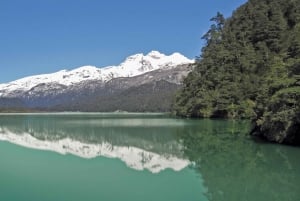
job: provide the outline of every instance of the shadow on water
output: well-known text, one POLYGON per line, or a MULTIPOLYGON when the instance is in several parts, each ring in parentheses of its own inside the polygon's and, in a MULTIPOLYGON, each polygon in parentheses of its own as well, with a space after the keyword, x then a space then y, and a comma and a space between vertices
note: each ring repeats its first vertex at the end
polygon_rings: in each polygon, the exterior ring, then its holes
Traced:
POLYGON ((207 197, 213 201, 237 201, 241 200, 270 201, 292 201, 299 200, 300 196, 300 159, 300 149, 296 147, 283 146, 274 144, 262 143, 255 143, 252 138, 248 136, 249 122, 245 121, 204 120, 197 120, 194 126, 188 126, 177 132, 179 140, 184 146, 184 153, 190 160, 195 162, 194 168, 201 173, 204 180, 204 185, 208 188, 207 197))

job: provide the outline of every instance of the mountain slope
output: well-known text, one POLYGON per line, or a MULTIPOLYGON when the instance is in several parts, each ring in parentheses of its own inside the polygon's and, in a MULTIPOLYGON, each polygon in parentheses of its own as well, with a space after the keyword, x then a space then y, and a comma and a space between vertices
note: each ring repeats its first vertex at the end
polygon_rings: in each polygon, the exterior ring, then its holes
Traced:
MULTIPOLYGON (((173 98, 176 92, 181 86, 164 80, 160 80, 136 86, 123 90, 117 90, 112 93, 99 95, 89 99, 81 100, 74 101, 68 104, 62 104, 54 106, 51 110, 62 111, 74 111, 97 112, 126 111, 131 112, 165 112, 170 111, 173 98)), ((111 88, 110 90, 115 90, 111 88)))
MULTIPOLYGON (((117 66, 111 66, 102 68, 98 68, 90 66, 85 66, 69 71, 65 70, 50 74, 32 76, 21 79, 5 84, 0 84, 0 109, 3 105, 7 106, 7 99, 18 100, 25 108, 45 110, 92 111, 103 111, 126 110, 129 108, 119 108, 111 107, 111 105, 115 104, 121 100, 126 101, 130 101, 124 99, 124 94, 131 93, 133 98, 138 95, 131 92, 132 89, 138 93, 138 88, 143 85, 143 87, 155 85, 155 82, 166 81, 165 86, 170 86, 161 90, 157 90, 154 96, 164 98, 165 101, 170 101, 164 109, 159 111, 164 111, 170 108, 171 96, 178 88, 181 83, 182 78, 190 71, 189 64, 194 62, 177 53, 167 56, 156 51, 153 51, 146 55, 138 54, 128 57, 124 62, 117 66), (99 104, 104 101, 111 104, 106 106, 99 104), (115 102, 109 101, 111 99, 115 100, 115 102), (166 98, 165 94, 169 94, 166 98)), ((141 111, 140 105, 129 107, 134 111, 141 111)), ((147 101, 146 97, 150 98, 153 94, 145 94, 143 100, 147 101)), ((18 106, 13 104, 9 104, 10 108, 14 108, 18 106)), ((153 108, 146 107, 148 111, 153 111, 153 108)), ((157 99, 157 104, 163 99, 157 99)), ((19 103, 18 108, 21 108, 19 103)), ((151 91, 144 89, 146 91, 151 91)))
POLYGON ((165 69, 174 67, 178 65, 183 64, 192 63, 193 61, 189 59, 178 53, 167 56, 156 51, 151 51, 148 55, 139 54, 133 55, 128 57, 124 62, 117 66, 111 66, 99 68, 92 66, 83 66, 76 69, 70 71, 64 70, 50 74, 46 74, 27 77, 5 84, 0 84, 0 96, 14 96, 14 92, 28 91, 32 89, 37 86, 42 85, 55 84, 54 89, 57 86, 68 86, 85 81, 93 80, 97 80, 101 81, 106 82, 114 78, 121 77, 131 77, 143 74, 144 73, 159 69, 165 69))
POLYGON ((72 89, 68 91, 69 95, 65 94, 61 97, 72 97, 72 99, 55 101, 60 103, 49 108, 50 110, 69 111, 103 111, 107 112, 112 111, 121 110, 133 112, 161 112, 170 111, 171 105, 174 95, 181 86, 182 79, 191 71, 191 67, 188 65, 181 65, 171 69, 156 70, 137 76, 129 78, 116 78, 104 83, 95 82, 91 83, 87 83, 84 85, 75 85, 72 89))

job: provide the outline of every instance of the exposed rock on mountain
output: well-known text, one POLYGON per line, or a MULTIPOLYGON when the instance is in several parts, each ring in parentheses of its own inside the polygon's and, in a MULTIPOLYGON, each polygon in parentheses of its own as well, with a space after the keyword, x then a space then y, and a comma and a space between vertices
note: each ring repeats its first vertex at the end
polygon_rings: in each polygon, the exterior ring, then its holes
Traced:
POLYGON ((69 71, 64 70, 51 74, 40 75, 28 77, 5 84, 0 84, 0 107, 13 108, 24 108, 44 110, 75 111, 113 111, 117 110, 136 111, 168 111, 170 108, 172 97, 181 84, 182 79, 186 76, 191 69, 189 65, 192 61, 178 53, 167 56, 156 51, 153 51, 145 56, 142 54, 137 54, 129 57, 122 63, 118 66, 111 66, 102 68, 98 68, 90 66, 85 66, 69 71), (7 105, 7 99, 11 99, 15 101, 7 105), (13 103, 18 101, 18 105, 13 103))

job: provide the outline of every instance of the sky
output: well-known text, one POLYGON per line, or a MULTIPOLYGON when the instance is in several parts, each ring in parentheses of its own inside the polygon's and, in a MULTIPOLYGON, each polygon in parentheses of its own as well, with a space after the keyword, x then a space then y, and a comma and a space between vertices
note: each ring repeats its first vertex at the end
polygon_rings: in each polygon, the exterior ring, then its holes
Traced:
POLYGON ((152 50, 156 50, 166 54, 178 52, 192 59, 199 55, 204 42, 200 38, 209 28, 211 23, 209 20, 219 11, 226 17, 230 17, 233 11, 247 1, 245 0, 155 0, 150 1, 140 0, 22 0, 0 0, 0 83, 9 82, 27 76, 54 72, 64 69, 70 70, 85 65, 90 65, 101 67, 119 64, 128 56, 138 53, 146 54, 152 50))

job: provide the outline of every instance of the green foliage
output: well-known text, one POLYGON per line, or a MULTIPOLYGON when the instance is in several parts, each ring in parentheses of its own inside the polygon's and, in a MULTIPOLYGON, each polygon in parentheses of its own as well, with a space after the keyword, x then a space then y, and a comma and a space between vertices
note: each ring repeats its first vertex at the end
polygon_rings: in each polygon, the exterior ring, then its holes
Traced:
POLYGON ((183 88, 177 95, 174 107, 174 113, 180 116, 189 117, 210 117, 233 118, 252 118, 254 125, 253 134, 263 136, 272 141, 288 143, 299 143, 299 114, 300 58, 300 0, 250 0, 245 4, 237 9, 230 18, 226 19, 219 13, 212 19, 213 23, 210 29, 203 37, 206 41, 206 46, 202 49, 202 53, 195 64, 194 69, 185 80, 183 88))
POLYGON ((169 112, 171 107, 172 100, 176 92, 180 86, 176 84, 168 82, 164 80, 160 80, 158 81, 152 82, 137 86, 129 88, 125 90, 118 91, 104 95, 102 94, 97 97, 92 99, 79 102, 71 103, 70 102, 68 106, 64 105, 57 105, 53 108, 49 108, 57 111, 76 111, 93 112, 97 111, 102 112, 125 111, 130 112, 169 112))
POLYGON ((299 199, 299 180, 300 176, 299 172, 300 164, 298 158, 298 154, 294 154, 295 150, 292 148, 284 146, 275 146, 251 142, 248 135, 249 129, 249 121, 239 120, 214 120, 204 119, 197 122, 197 126, 186 126, 183 130, 178 129, 178 136, 179 140, 183 145, 183 153, 189 160, 193 162, 195 170, 200 172, 207 190, 206 194, 209 200, 218 201, 235 201, 240 200, 263 201, 293 201, 299 199))

